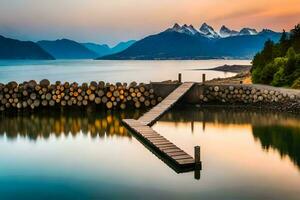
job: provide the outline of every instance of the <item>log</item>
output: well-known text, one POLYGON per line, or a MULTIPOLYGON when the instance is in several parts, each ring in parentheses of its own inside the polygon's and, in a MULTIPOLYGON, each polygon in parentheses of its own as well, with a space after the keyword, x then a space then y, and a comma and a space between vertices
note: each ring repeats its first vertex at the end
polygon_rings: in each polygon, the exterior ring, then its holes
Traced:
POLYGON ((101 98, 100 97, 96 97, 95 100, 96 105, 97 104, 101 104, 101 98))
POLYGON ((106 104, 106 106, 109 110, 110 109, 113 107, 113 103, 110 101, 109 100, 106 104))
POLYGON ((105 96, 103 97, 102 98, 102 103, 105 104, 108 102, 108 98, 105 96))
POLYGON ((125 103, 121 103, 120 106, 120 107, 122 110, 126 109, 126 104, 125 103))
POLYGON ((138 101, 136 101, 134 105, 135 105, 136 108, 140 108, 141 107, 141 103, 138 101))

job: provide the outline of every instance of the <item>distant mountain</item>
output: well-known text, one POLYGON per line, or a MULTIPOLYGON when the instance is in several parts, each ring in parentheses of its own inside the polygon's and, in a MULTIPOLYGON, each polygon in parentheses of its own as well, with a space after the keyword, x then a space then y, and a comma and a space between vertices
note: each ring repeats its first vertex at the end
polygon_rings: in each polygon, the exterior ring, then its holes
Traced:
POLYGON ((126 49, 136 42, 135 40, 131 40, 126 42, 121 42, 119 43, 115 46, 111 48, 107 45, 106 44, 100 45, 102 44, 88 43, 82 43, 85 47, 94 52, 97 53, 98 57, 112 54, 120 52, 126 49))
POLYGON ((139 59, 143 60, 148 59, 182 59, 205 58, 210 57, 209 50, 211 41, 207 38, 202 36, 196 36, 185 33, 174 31, 167 30, 163 32, 156 35, 152 35, 145 38, 135 43, 127 49, 122 52, 100 58, 101 59, 139 59))
POLYGON ((205 23, 203 23, 199 30, 201 34, 202 33, 205 36, 209 38, 219 38, 220 36, 213 28, 213 27, 205 23))
POLYGON ((96 53, 98 57, 101 56, 112 54, 111 52, 111 48, 107 45, 106 44, 100 45, 102 44, 88 43, 82 43, 82 45, 86 47, 88 49, 96 53))
POLYGON ((128 40, 130 41, 122 42, 118 43, 117 45, 111 48, 111 54, 120 52, 124 50, 133 45, 136 41, 137 40, 128 40))
POLYGON ((50 54, 54 56, 57 59, 93 59, 97 57, 98 57, 96 53, 87 48, 83 45, 74 41, 66 39, 60 39, 62 40, 50 41, 41 41, 37 42, 38 45, 50 54))
POLYGON ((220 30, 219 33, 221 38, 222 37, 229 37, 239 35, 239 32, 234 30, 232 30, 228 28, 224 25, 223 25, 220 30))
POLYGON ((102 57, 98 59, 196 59, 219 58, 246 58, 250 59, 259 51, 263 48, 265 42, 269 39, 277 42, 282 34, 266 29, 258 33, 255 29, 248 28, 244 28, 239 32, 230 29, 224 26, 220 29, 220 33, 217 33, 212 27, 205 23, 200 28, 198 32, 192 25, 185 25, 181 26, 177 24, 158 34, 149 36, 135 43, 124 51, 115 54, 102 57))
POLYGON ((54 59, 50 54, 46 52, 35 43, 33 42, 25 41, 27 42, 12 39, 3 37, 4 36, 0 36, 0 59, 26 59, 43 60, 41 59, 49 60, 54 59))
POLYGON ((276 42, 280 39, 281 33, 271 32, 268 33, 264 31, 260 32, 255 35, 240 35, 229 37, 223 38, 219 40, 216 41, 213 47, 223 53, 219 56, 225 57, 234 58, 243 58, 252 59, 254 55, 262 49, 263 49, 264 45, 265 42, 270 39, 276 42))
POLYGON ((255 35, 259 33, 254 29, 250 28, 245 28, 241 29, 241 31, 239 33, 239 35, 255 35))
POLYGON ((190 35, 200 34, 199 33, 192 25, 187 26, 185 23, 183 26, 178 25, 180 24, 175 23, 175 25, 171 28, 170 28, 165 31, 171 32, 175 32, 182 33, 190 35))

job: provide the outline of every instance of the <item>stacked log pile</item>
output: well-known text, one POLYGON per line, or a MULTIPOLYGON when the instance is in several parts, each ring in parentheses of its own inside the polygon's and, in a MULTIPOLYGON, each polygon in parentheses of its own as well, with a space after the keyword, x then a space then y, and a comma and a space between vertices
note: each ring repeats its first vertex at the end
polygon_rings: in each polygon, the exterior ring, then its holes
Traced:
POLYGON ((282 92, 279 90, 275 90, 250 86, 244 85, 205 85, 203 91, 199 97, 201 102, 211 102, 216 101, 226 103, 242 103, 246 104, 265 103, 291 103, 295 102, 295 103, 299 102, 299 97, 294 94, 290 94, 282 92))
POLYGON ((72 83, 67 82, 63 83, 59 81, 52 85, 48 80, 44 79, 38 83, 35 81, 24 82, 20 84, 13 82, 6 84, 0 84, 0 111, 11 109, 21 110, 24 109, 35 109, 39 107, 52 107, 56 106, 65 107, 76 106, 81 107, 91 105, 102 105, 109 109, 113 109, 138 108, 155 106, 158 102, 162 101, 162 98, 156 96, 153 89, 146 85, 133 82, 128 85, 125 83, 119 83, 113 84, 102 82, 102 81, 98 83, 93 80, 90 84, 84 83, 80 85, 76 82, 72 83))

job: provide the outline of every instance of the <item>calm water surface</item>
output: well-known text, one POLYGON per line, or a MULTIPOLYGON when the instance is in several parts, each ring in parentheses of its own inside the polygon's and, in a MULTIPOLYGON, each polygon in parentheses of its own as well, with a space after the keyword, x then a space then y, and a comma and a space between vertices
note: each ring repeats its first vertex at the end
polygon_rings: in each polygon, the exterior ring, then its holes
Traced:
POLYGON ((179 72, 183 74, 183 81, 201 81, 202 73, 207 73, 207 79, 227 77, 234 75, 234 73, 227 73, 208 70, 200 71, 196 71, 193 69, 207 69, 212 68, 226 64, 249 64, 250 60, 211 60, 189 61, 114 61, 80 60, 55 60, 53 61, 0 61, 0 82, 5 83, 12 81, 16 81, 18 82, 31 80, 33 79, 38 81, 45 78, 50 80, 52 82, 59 80, 73 82, 75 81, 80 83, 85 82, 89 82, 95 80, 100 80, 108 82, 128 82, 133 81, 142 82, 172 80, 176 80, 179 72))
POLYGON ((61 113, 47 112, 22 116, 1 116, 0 121, 0 161, 0 199, 104 199, 108 198, 123 199, 254 199, 299 199, 300 193, 300 118, 296 116, 273 113, 265 113, 254 111, 231 111, 220 108, 216 109, 187 108, 177 107, 165 115, 153 128, 193 156, 193 148, 196 144, 201 146, 201 155, 203 166, 200 180, 194 180, 194 172, 180 174, 176 173, 147 149, 121 125, 119 119, 125 117, 138 117, 141 113, 113 113, 77 111, 61 113))

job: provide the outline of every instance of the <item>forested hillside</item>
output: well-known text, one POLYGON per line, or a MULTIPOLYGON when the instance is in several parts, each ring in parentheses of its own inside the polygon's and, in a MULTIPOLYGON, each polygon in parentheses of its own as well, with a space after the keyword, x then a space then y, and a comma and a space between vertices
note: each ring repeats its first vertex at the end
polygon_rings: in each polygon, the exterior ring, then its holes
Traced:
POLYGON ((288 35, 286 32, 283 33, 279 42, 275 43, 269 40, 265 44, 264 49, 255 56, 252 63, 253 65, 251 72, 252 72, 252 79, 254 83, 269 84, 275 86, 280 86, 296 88, 300 89, 300 23, 293 28, 288 35))

